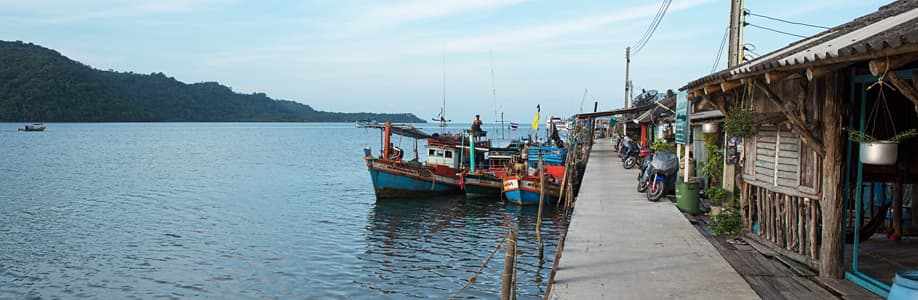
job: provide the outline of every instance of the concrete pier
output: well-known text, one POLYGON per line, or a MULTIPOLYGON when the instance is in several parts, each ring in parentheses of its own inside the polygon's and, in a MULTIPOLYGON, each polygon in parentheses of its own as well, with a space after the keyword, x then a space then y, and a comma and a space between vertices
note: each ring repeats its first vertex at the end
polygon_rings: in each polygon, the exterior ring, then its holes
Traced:
POLYGON ((637 170, 624 170, 608 140, 599 140, 594 144, 573 214, 550 298, 557 299, 759 299, 757 295, 717 251, 686 219, 671 202, 665 200, 655 203, 647 201, 645 194, 636 191, 637 170))

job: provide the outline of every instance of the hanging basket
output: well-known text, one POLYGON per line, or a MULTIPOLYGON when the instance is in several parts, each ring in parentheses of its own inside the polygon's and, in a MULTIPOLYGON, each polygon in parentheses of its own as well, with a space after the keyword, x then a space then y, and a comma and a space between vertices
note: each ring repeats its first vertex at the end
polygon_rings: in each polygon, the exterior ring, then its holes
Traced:
POLYGON ((702 132, 708 134, 718 133, 719 129, 719 123, 709 122, 707 123, 703 123, 702 126, 702 132))
POLYGON ((863 164, 882 165, 892 165, 896 163, 897 159, 898 142, 880 140, 882 141, 875 141, 867 143, 860 143, 860 160, 863 164))

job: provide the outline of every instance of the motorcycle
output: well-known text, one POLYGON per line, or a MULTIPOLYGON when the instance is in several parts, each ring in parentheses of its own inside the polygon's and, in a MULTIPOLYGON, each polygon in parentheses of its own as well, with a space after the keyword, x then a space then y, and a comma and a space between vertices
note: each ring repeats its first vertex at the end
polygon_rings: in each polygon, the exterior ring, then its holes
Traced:
POLYGON ((647 200, 655 202, 665 195, 674 190, 676 177, 679 169, 679 160, 676 154, 669 152, 658 152, 653 155, 653 159, 649 163, 643 180, 646 182, 646 188, 647 200))
POLYGON ((641 152, 639 144, 632 142, 627 145, 624 151, 624 155, 622 157, 624 169, 630 169, 634 167, 641 159, 640 152, 641 152))
POLYGON ((649 155, 645 158, 639 166, 639 170, 637 177, 637 190, 640 194, 646 192, 648 183, 645 179, 648 177, 647 173, 649 169, 650 163, 653 159, 654 153, 652 150, 649 155))

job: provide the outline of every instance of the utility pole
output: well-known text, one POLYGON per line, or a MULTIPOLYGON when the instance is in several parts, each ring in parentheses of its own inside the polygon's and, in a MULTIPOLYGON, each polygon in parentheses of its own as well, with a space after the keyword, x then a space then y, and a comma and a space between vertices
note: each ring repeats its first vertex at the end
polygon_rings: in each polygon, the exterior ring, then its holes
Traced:
MULTIPOLYGON (((626 61, 625 85, 624 94, 624 104, 623 108, 629 108, 630 82, 629 78, 630 58, 630 47, 626 47, 626 51, 625 55, 626 61)), ((624 116, 620 117, 620 121, 622 125, 622 135, 623 137, 627 135, 627 130, 626 132, 627 124, 623 122, 624 120, 624 116)))
POLYGON ((731 0, 729 27, 729 38, 728 59, 727 63, 729 67, 733 67, 742 63, 743 43, 741 39, 742 29, 744 23, 743 8, 743 0, 731 0))
MULTIPOLYGON (((744 0, 731 0, 730 14, 728 60, 728 69, 743 63, 743 47, 742 34, 744 23, 744 18, 743 14, 744 8, 744 0)), ((722 184, 723 188, 732 194, 735 188, 735 173, 736 169, 734 164, 728 164, 726 159, 724 159, 722 184)), ((724 134, 724 151, 726 152, 731 137, 724 134)), ((733 199, 736 197, 734 194, 733 199)))

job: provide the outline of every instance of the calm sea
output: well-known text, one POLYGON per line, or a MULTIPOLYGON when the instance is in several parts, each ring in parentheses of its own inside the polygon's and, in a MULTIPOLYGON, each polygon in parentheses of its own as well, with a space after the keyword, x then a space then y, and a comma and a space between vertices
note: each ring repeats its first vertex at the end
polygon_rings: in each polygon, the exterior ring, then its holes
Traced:
MULTIPOLYGON (((357 129, 353 124, 247 123, 159 123, 49 124, 46 132, 16 132, 22 124, 0 123, 0 298, 66 299, 81 298, 131 299, 170 298, 259 299, 264 298, 369 299, 446 298, 460 288, 487 258, 509 227, 520 229, 518 288, 520 299, 535 299, 544 294, 560 229, 561 218, 549 209, 544 217, 545 261, 538 260, 535 239, 536 208, 505 205, 497 199, 468 200, 460 196, 377 202, 362 156, 364 146, 379 150, 379 130, 357 129)), ((462 297, 498 298, 504 254, 499 253, 462 297)), ((408 158, 413 156, 413 140, 400 140, 408 158)), ((425 125, 431 131, 439 130, 433 123, 425 125)))

